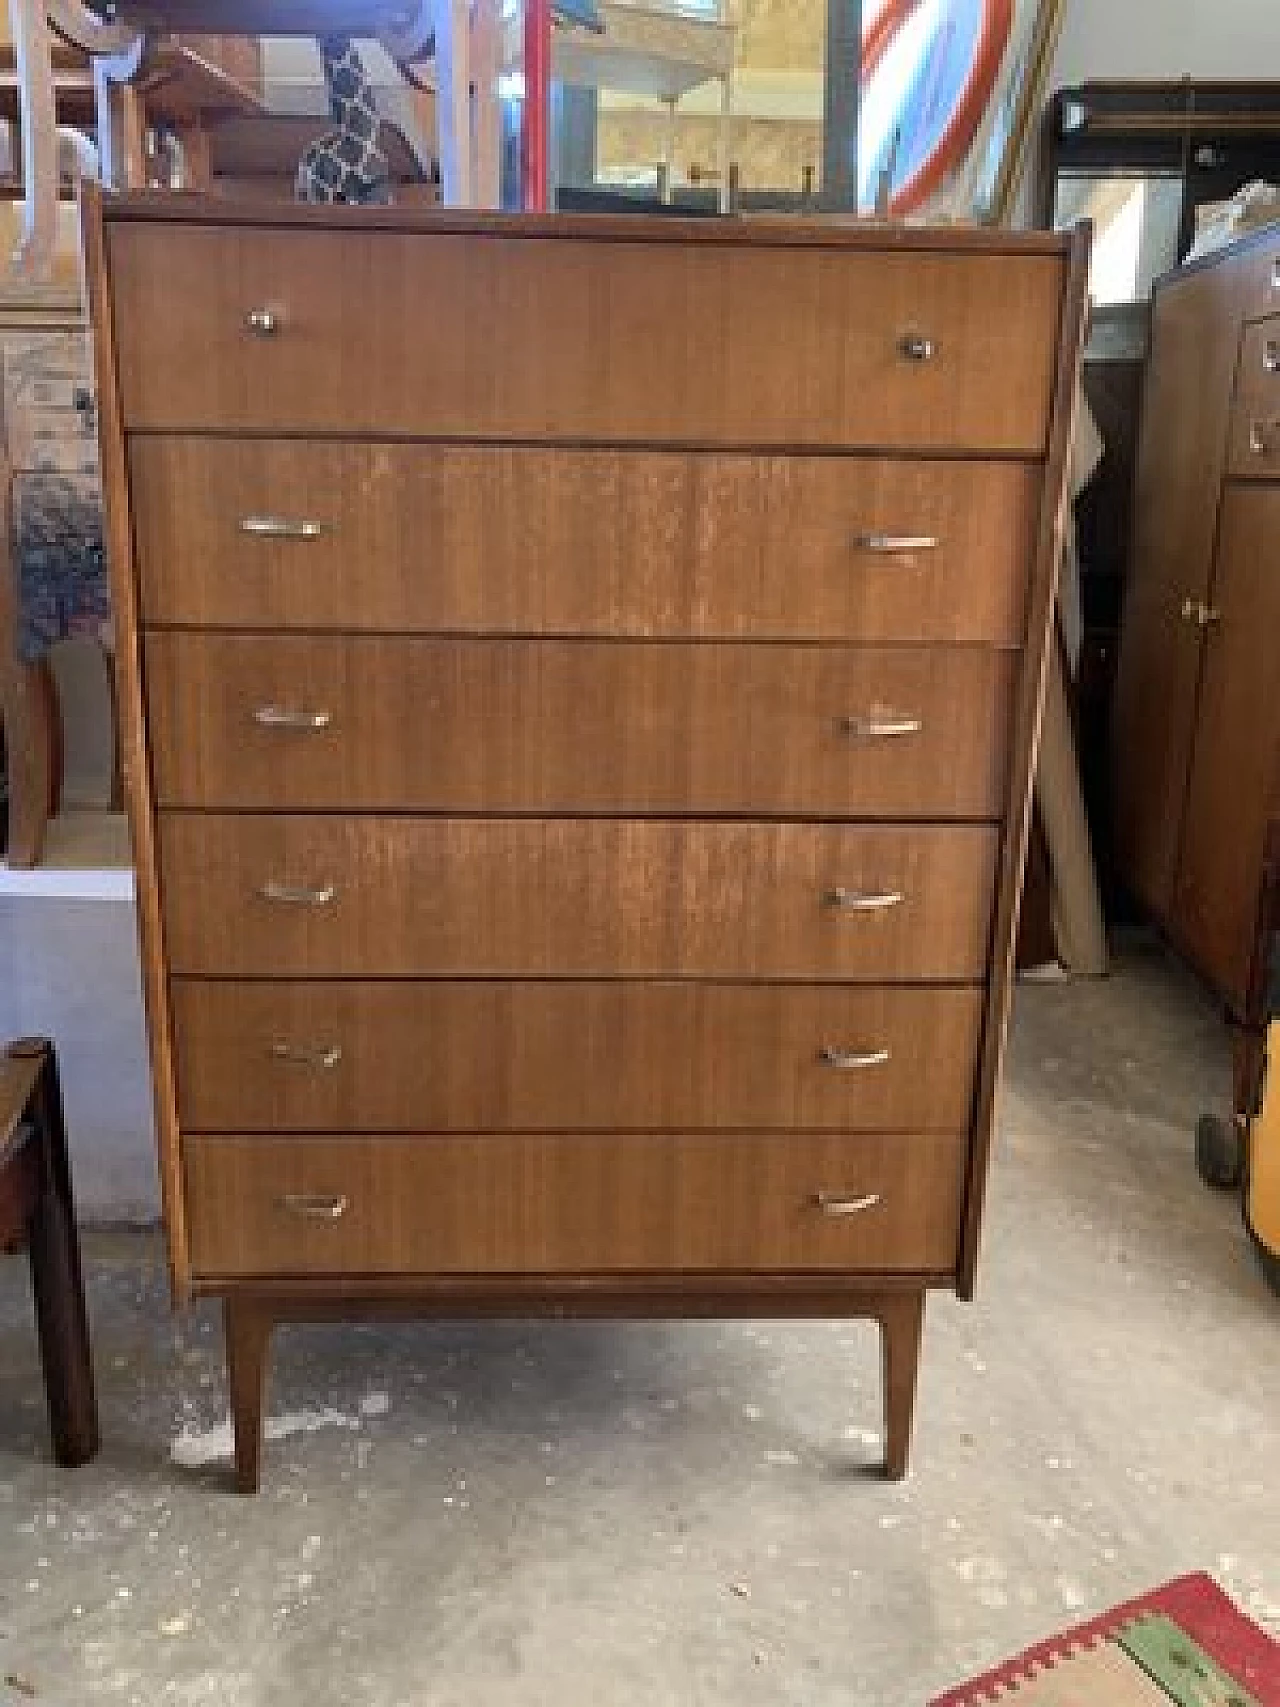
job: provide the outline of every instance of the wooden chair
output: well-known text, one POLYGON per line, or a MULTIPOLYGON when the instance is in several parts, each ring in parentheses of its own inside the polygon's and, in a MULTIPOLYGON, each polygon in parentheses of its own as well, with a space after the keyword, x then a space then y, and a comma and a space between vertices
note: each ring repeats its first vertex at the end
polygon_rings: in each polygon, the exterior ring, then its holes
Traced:
POLYGON ((55 1457, 60 1466, 77 1467, 91 1460, 99 1449, 99 1426, 58 1071, 53 1047, 47 1040, 35 1039, 12 1043, 0 1056, 0 1249, 26 1245, 30 1260, 39 1340, 55 1457))

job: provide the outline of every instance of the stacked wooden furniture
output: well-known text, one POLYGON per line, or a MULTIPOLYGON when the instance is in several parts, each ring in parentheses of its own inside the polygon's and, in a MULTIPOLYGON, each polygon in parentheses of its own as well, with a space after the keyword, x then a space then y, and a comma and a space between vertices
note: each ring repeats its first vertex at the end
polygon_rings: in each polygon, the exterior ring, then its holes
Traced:
POLYGON ((1135 504, 1135 538, 1123 624, 1113 718, 1113 805, 1117 867, 1126 884, 1240 1019, 1244 1017, 1269 822, 1280 815, 1280 698, 1276 691, 1280 636, 1280 231, 1272 229, 1166 278, 1156 288, 1135 504))
POLYGON ((1007 999, 1084 292, 1080 240, 739 223, 532 220, 234 207, 220 201, 89 198, 88 229, 145 965, 171 1254, 177 1292, 225 1296, 240 1483, 257 1484, 263 1362, 275 1318, 398 1303, 445 1313, 867 1314, 886 1330, 890 1471, 904 1471, 925 1289, 971 1291, 1007 999))

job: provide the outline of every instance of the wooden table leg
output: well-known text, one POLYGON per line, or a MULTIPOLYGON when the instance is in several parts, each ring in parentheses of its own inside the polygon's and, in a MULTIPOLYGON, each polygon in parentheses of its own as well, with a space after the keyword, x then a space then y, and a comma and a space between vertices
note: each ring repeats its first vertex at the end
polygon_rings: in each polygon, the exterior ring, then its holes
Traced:
POLYGON ((100 1439, 89 1330, 71 1184, 66 1131, 55 1054, 46 1042, 13 1045, 14 1051, 37 1050, 42 1054, 41 1070, 26 1110, 40 1162, 41 1184, 29 1223, 29 1252, 40 1350, 56 1461, 66 1467, 78 1467, 97 1455, 100 1439))
POLYGON ((908 1469, 916 1389, 924 1320, 925 1292, 890 1295, 879 1302, 876 1312, 881 1326, 886 1441, 885 1474, 891 1480, 902 1480, 908 1469))
POLYGON ((224 1326, 234 1441, 236 1489, 243 1495, 257 1494, 260 1486, 265 1399, 270 1341, 275 1322, 271 1305, 252 1296, 232 1295, 224 1300, 224 1326))

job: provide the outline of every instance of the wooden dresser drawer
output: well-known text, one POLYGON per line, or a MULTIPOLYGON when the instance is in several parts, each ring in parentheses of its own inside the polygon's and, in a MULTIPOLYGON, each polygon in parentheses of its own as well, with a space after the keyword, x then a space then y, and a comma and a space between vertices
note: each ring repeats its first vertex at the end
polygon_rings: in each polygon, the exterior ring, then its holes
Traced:
POLYGON ((211 976, 710 977, 852 981, 976 981, 984 975, 999 836, 996 827, 872 827, 657 821, 213 816, 180 814, 161 819, 161 872, 171 964, 178 973, 211 976))
POLYGON ((513 1131, 755 1129, 961 1130, 969 1120, 983 993, 981 989, 634 983, 482 983, 240 982, 175 979, 172 984, 180 1120, 186 1131, 513 1131))
POLYGON ((204 1277, 626 1272, 864 1270, 948 1274, 955 1268, 966 1143, 960 1135, 591 1134, 553 1136, 270 1138, 231 1136, 187 1138, 184 1157, 194 1269, 204 1277))
POLYGON ((1025 628, 1025 562, 1036 532, 1042 474, 1032 464, 529 448, 181 439, 134 439, 131 454, 143 620, 216 627, 946 642, 1021 645, 1025 628))
POLYGON ((735 241, 732 232, 695 245, 658 240, 638 226, 632 240, 520 234, 383 234, 354 245, 340 231, 150 227, 138 223, 109 233, 122 409, 126 429, 314 432, 497 439, 985 450, 1037 454, 1045 449, 1064 268, 1058 255, 975 253, 899 245, 851 255, 846 248, 735 241))
POLYGON ((1237 479, 1256 480, 1275 480, 1280 478, 1280 378, 1276 378, 1274 395, 1269 399, 1241 397, 1231 407, 1228 449, 1228 475, 1237 479))
POLYGON ((146 635, 145 664, 156 793, 161 807, 240 810, 521 812, 996 819, 1005 806, 1016 653, 976 648, 870 648, 361 636, 246 635, 160 631, 146 635))

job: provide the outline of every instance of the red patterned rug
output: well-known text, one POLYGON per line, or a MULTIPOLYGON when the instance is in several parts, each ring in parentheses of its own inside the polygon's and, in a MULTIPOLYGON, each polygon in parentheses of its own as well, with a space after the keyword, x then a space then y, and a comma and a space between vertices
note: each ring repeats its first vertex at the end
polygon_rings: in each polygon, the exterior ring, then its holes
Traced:
POLYGON ((929 1707, 1071 1707, 1274 1707, 1280 1707, 1280 1646, 1235 1608, 1208 1576, 1188 1576, 1025 1652, 1011 1663, 936 1699, 929 1707))

